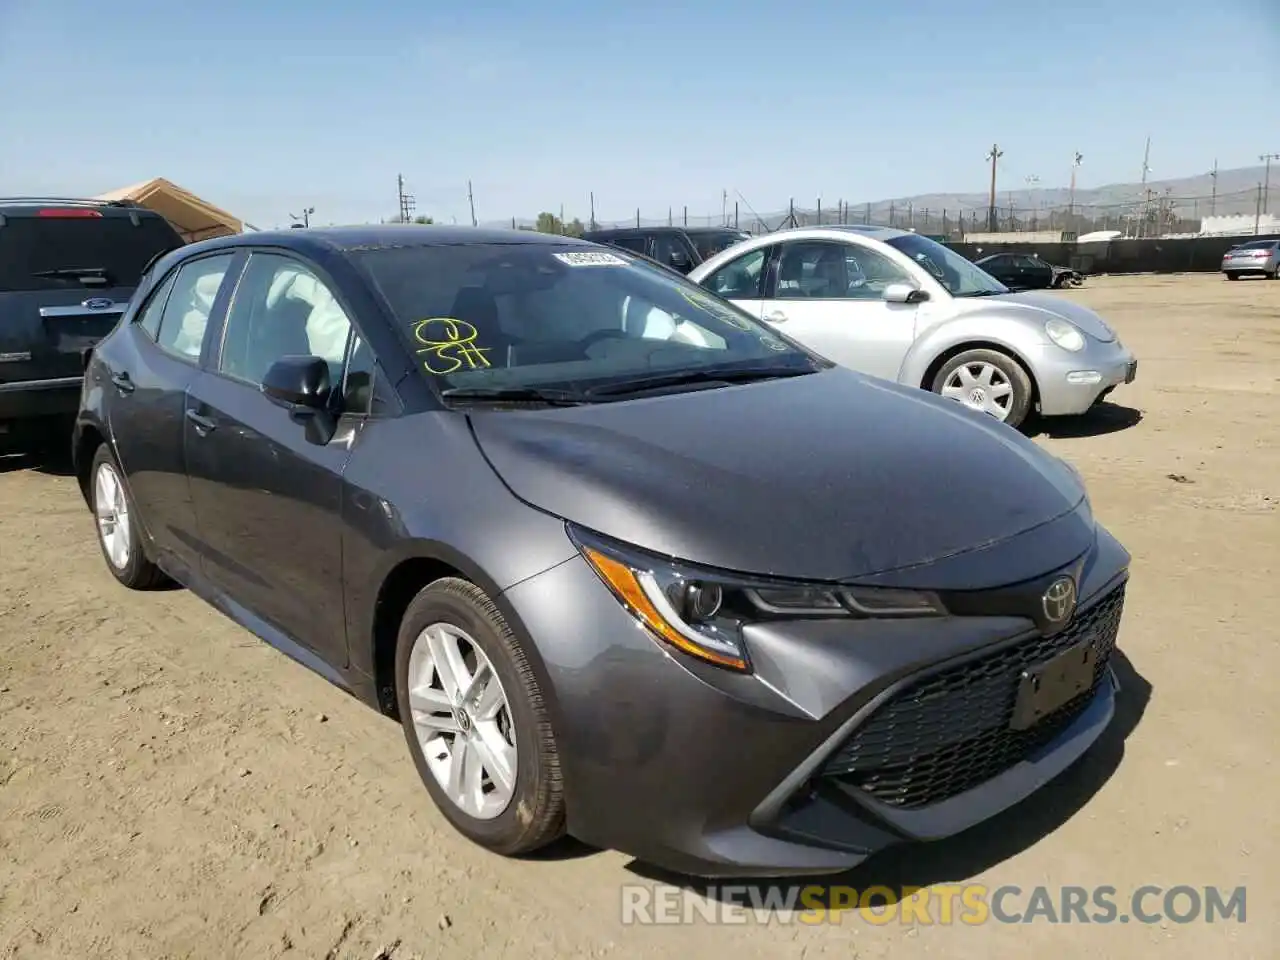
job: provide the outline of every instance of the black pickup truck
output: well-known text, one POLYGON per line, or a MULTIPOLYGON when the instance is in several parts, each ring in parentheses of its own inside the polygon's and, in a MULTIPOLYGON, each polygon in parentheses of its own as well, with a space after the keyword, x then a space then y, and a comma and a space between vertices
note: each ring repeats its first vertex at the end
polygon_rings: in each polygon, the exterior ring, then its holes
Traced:
POLYGON ((70 442, 70 431, 79 402, 86 353, 117 323, 147 266, 158 256, 184 243, 174 227, 157 213, 125 201, 24 197, 0 199, 0 452, 34 448, 57 449, 70 442))

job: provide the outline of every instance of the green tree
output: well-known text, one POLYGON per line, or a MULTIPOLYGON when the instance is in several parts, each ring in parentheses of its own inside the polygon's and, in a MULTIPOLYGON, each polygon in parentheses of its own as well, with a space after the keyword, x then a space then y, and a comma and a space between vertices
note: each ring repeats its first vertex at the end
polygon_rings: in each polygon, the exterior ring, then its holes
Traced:
POLYGON ((551 234, 559 234, 563 232, 563 225, 559 218, 552 213, 544 211, 538 214, 535 225, 535 231, 551 234))
POLYGON ((420 215, 413 218, 413 223, 423 225, 429 225, 434 223, 434 219, 432 217, 425 215, 420 215))

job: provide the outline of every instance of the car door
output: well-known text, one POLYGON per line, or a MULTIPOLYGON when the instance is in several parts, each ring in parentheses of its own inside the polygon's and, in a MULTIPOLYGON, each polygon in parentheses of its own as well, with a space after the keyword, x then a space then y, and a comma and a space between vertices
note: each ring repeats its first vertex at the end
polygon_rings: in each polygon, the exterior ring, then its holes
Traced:
POLYGON ((319 356, 329 364, 331 384, 341 384, 352 330, 348 312, 318 269, 282 253, 255 251, 250 255, 219 332, 217 350, 188 391, 186 442, 188 471, 201 540, 204 576, 230 599, 334 665, 347 663, 341 566, 342 475, 349 458, 353 429, 341 427, 327 443, 315 444, 289 411, 265 397, 260 387, 271 364, 287 356, 319 356))
POLYGON ((702 280, 701 285, 722 298, 730 301, 759 320, 764 306, 763 293, 766 279, 768 263, 778 245, 759 247, 732 260, 702 280))
POLYGON ((1013 288, 1016 278, 1016 272, 1013 268, 1011 255, 1005 254, 998 254, 984 260, 978 264, 981 269, 1005 285, 1013 288))
POLYGON ((1044 289, 1052 286, 1053 270, 1048 264, 1035 257, 1020 254, 1016 259, 1021 279, 1021 284, 1024 289, 1044 289))
POLYGON ((790 240, 781 244, 776 267, 768 272, 761 319, 834 362, 885 379, 896 380, 902 362, 915 337, 917 304, 887 303, 882 297, 890 284, 916 284, 905 269, 869 245, 831 240, 790 240))
POLYGON ((136 510, 159 551, 187 569, 199 570, 197 532, 184 455, 186 390, 198 375, 206 330, 212 313, 226 302, 237 254, 222 253, 186 261, 175 268, 155 287, 130 323, 107 342, 102 356, 110 372, 111 383, 105 386, 105 409, 116 456, 126 477, 136 510))

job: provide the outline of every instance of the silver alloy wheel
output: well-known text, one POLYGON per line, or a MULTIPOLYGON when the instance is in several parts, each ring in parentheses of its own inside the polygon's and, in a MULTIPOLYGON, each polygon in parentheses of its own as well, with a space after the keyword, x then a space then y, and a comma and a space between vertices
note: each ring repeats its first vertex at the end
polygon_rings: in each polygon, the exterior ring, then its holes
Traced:
POLYGON ((975 362, 960 366, 949 375, 941 391, 942 396, 962 403, 970 408, 990 415, 1001 421, 1006 420, 1012 408, 1014 388, 1002 371, 994 365, 986 362, 975 362))
POLYGON ((94 495, 93 504, 100 540, 109 561, 117 570, 123 570, 128 566, 131 556, 131 546, 128 505, 123 486, 117 471, 110 463, 100 463, 94 479, 94 495))
POLYGON ((502 814, 514 796, 517 767, 517 752, 510 706, 501 681, 488 658, 467 632, 454 625, 441 622, 428 625, 415 640, 408 663, 408 698, 417 739, 428 767, 450 800, 464 813, 479 820, 491 820, 502 814))

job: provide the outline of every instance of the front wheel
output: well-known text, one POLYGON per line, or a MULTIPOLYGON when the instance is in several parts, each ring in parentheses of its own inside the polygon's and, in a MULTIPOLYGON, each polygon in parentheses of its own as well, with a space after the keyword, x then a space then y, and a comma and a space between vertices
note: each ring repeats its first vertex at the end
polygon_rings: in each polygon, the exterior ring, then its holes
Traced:
POLYGON ((971 349, 963 352, 950 359, 939 371, 932 384, 933 392, 961 403, 973 410, 985 413, 1013 427, 1019 427, 1027 416, 1031 406, 1032 386, 1029 375, 1019 362, 999 351, 987 349, 971 349))
POLYGON ((462 579, 446 578, 426 586, 409 605, 399 630, 396 661, 396 692, 400 716, 413 761, 436 805, 456 829, 477 844, 502 855, 513 856, 532 852, 558 839, 564 832, 564 806, 558 751, 540 684, 521 645, 490 598, 476 586, 462 579))
POLYGON ((90 467, 90 499, 98 536, 98 541, 109 570, 118 581, 130 589, 141 590, 153 589, 163 584, 166 578, 160 569, 146 556, 137 515, 123 481, 121 472, 108 446, 104 442, 96 451, 90 467))

